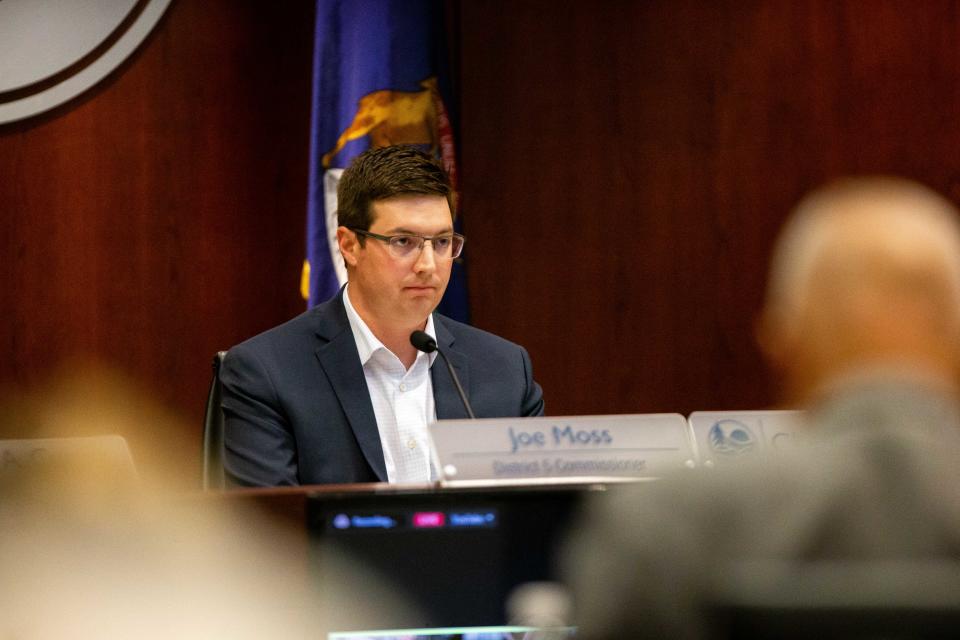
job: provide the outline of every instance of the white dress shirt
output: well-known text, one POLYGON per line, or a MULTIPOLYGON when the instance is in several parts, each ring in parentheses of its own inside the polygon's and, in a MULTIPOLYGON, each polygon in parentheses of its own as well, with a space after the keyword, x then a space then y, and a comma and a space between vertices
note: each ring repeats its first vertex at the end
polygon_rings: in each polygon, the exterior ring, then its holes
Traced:
MULTIPOLYGON (((349 299, 349 284, 344 290, 343 301, 363 369, 379 432, 388 480, 395 483, 420 483, 434 480, 436 475, 431 464, 427 424, 436 420, 435 406, 430 369, 436 357, 436 352, 429 354, 419 352, 412 366, 407 370, 400 359, 377 338, 355 310, 349 299)), ((430 314, 424 331, 436 340, 433 318, 430 314)))

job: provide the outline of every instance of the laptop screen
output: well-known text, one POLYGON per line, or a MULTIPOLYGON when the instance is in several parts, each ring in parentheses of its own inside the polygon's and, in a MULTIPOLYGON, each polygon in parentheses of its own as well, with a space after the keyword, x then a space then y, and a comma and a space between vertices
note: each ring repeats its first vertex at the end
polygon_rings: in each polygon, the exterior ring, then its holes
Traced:
POLYGON ((307 506, 311 540, 312 570, 324 590, 367 612, 348 622, 329 638, 457 638, 480 640, 534 638, 529 612, 510 610, 509 597, 520 584, 558 581, 554 559, 585 488, 566 487, 450 490, 388 494, 325 494, 312 496, 307 506), (391 602, 397 612, 383 611, 386 606, 366 600, 375 583, 379 602, 391 602), (365 627, 368 612, 377 623, 365 627))

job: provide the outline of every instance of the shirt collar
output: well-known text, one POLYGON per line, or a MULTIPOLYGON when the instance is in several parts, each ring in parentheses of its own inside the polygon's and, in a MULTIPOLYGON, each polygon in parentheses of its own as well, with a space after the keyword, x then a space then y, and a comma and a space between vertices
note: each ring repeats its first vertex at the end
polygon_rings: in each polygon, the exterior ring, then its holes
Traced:
MULTIPOLYGON (((361 365, 366 365, 375 352, 381 349, 391 352, 376 336, 359 315, 351 303, 349 296, 349 284, 346 284, 342 297, 347 316, 356 344, 361 365)), ((429 314, 424 331, 436 341, 436 335, 433 314, 429 314)), ((421 356, 426 355, 429 359, 428 365, 432 366, 437 356, 437 351, 429 354, 417 354, 418 360, 421 356)))

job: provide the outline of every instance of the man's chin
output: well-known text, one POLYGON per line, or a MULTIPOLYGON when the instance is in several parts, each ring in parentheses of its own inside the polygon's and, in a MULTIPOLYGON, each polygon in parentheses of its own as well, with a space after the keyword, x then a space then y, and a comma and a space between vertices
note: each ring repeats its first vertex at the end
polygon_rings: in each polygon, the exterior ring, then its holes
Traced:
POLYGON ((422 290, 408 290, 404 289, 404 305, 411 314, 425 319, 438 305, 442 296, 436 289, 422 290))

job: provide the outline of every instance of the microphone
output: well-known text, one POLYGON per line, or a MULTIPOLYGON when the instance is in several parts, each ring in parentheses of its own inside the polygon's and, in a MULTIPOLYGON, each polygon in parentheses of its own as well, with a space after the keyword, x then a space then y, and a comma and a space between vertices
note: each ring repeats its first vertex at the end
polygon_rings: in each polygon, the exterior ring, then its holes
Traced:
POLYGON ((444 352, 438 348, 436 341, 428 334, 423 331, 418 330, 411 333, 410 338, 411 344, 418 350, 428 354, 436 351, 445 362, 456 389, 465 408, 468 415, 471 419, 476 419, 475 415, 458 378, 449 360, 444 352))

